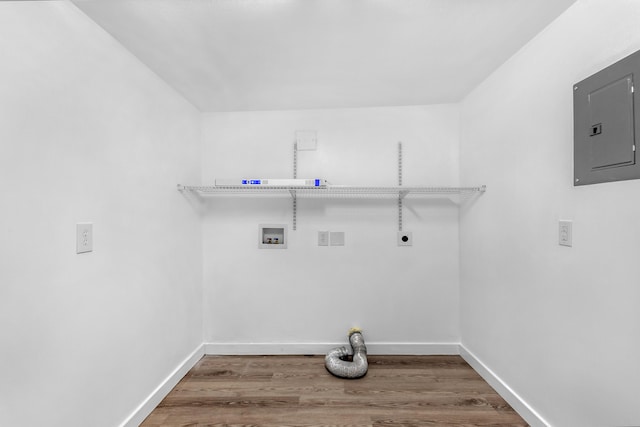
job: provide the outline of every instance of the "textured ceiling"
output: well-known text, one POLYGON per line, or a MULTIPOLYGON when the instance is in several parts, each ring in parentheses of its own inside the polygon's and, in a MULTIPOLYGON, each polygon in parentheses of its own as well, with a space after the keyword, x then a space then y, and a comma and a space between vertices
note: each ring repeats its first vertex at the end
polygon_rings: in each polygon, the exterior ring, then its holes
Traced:
POLYGON ((390 106, 457 102, 576 0, 74 0, 76 5, 168 83, 202 111, 229 111, 390 106))

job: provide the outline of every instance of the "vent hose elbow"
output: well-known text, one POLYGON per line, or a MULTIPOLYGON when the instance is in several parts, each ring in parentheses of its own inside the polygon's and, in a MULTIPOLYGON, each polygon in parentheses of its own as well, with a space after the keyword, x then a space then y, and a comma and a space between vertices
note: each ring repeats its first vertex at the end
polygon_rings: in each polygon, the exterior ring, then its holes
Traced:
POLYGON ((349 337, 349 341, 353 351, 353 357, 352 361, 347 360, 349 353, 346 347, 338 347, 328 352, 325 358, 325 367, 330 373, 338 377, 354 379, 362 377, 366 374, 368 369, 367 352, 362 334, 359 329, 351 329, 349 337))

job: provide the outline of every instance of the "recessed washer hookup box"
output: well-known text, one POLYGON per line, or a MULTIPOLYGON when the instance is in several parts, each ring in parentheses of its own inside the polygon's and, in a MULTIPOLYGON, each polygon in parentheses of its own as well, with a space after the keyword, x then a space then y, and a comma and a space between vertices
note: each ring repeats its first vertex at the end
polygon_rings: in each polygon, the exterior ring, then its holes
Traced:
POLYGON ((316 178, 312 179, 266 179, 255 178, 251 179, 215 179, 215 186, 235 186, 258 187, 302 187, 321 188, 327 186, 327 181, 324 179, 320 179, 316 178))
POLYGON ((286 249, 288 244, 288 226, 285 224, 259 224, 258 247, 260 249, 286 249))

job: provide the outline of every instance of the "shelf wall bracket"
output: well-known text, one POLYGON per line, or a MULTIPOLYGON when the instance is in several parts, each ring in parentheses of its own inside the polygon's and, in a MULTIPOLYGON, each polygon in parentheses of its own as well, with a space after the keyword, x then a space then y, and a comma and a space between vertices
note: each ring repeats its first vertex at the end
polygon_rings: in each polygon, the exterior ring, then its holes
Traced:
MULTIPOLYGON (((292 230, 295 231, 297 230, 297 198, 295 189, 290 191, 292 198, 292 230)), ((293 178, 297 180, 297 166, 298 146, 297 142, 294 142, 293 149, 293 178)))
POLYGON ((297 230, 297 198, 296 191, 294 190, 290 190, 290 192, 292 199, 292 230, 297 230))
MULTIPOLYGON (((405 191, 400 191, 398 197, 398 231, 403 231, 403 200, 407 193, 409 192, 405 191)), ((402 185, 402 171, 403 173, 402 166, 402 142, 398 142, 398 186, 401 187, 402 185)))

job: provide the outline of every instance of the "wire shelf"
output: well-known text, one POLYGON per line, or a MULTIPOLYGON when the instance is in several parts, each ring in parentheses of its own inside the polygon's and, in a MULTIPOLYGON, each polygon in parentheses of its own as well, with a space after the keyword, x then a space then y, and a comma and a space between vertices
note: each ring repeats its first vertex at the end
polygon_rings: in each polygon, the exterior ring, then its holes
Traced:
POLYGON ((412 186, 360 186, 330 185, 323 187, 282 186, 264 187, 229 186, 192 186, 178 185, 179 191, 189 191, 204 195, 235 195, 239 194, 273 196, 287 196, 303 198, 347 198, 352 197, 389 198, 402 198, 412 195, 441 195, 445 196, 466 195, 485 192, 486 186, 470 187, 434 187, 412 186))
MULTIPOLYGON (((402 149, 402 142, 398 142, 398 186, 363 186, 341 185, 327 185, 320 187, 297 186, 245 185, 177 185, 178 190, 184 193, 194 194, 201 198, 207 196, 214 196, 286 198, 290 199, 292 203, 292 229, 297 230, 297 221, 298 199, 377 199, 394 200, 398 207, 398 230, 403 231, 403 204, 404 200, 413 196, 438 199, 447 199, 452 202, 460 205, 469 201, 486 191, 486 186, 468 187, 424 186, 403 186, 402 149)), ((293 179, 297 179, 297 155, 298 149, 296 141, 293 148, 293 179)))

